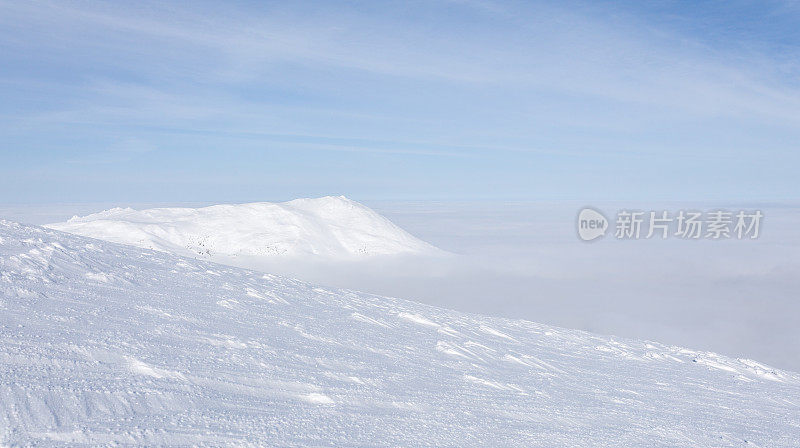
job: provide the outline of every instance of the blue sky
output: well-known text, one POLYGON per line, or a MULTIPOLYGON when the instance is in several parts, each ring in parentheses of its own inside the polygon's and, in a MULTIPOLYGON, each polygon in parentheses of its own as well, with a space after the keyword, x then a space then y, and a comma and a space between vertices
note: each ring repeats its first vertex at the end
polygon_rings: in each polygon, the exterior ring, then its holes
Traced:
POLYGON ((175 201, 256 201, 342 193, 360 200, 393 199, 448 200, 723 200, 778 201, 798 199, 800 152, 800 2, 504 2, 459 0, 415 2, 24 2, 0 1, 0 203, 175 201))

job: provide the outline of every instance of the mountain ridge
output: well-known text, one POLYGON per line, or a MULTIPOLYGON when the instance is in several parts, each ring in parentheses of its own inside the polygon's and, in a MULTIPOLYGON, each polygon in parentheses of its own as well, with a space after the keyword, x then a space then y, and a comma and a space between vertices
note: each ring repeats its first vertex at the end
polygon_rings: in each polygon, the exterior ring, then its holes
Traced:
POLYGON ((444 252, 427 243, 416 238, 366 206, 343 196, 307 198, 278 203, 264 202, 237 204, 222 204, 199 208, 158 208, 139 210, 128 208, 114 208, 82 217, 74 216, 65 222, 48 224, 45 227, 119 243, 191 256, 222 257, 250 256, 267 258, 282 257, 317 259, 359 259, 377 256, 408 255, 436 255, 444 252))

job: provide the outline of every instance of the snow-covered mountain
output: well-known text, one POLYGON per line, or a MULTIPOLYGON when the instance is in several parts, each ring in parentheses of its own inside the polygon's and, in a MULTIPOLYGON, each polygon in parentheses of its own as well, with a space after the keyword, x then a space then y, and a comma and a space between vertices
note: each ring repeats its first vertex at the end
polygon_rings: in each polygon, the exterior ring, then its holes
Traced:
POLYGON ((342 290, 321 289, 305 283, 150 250, 104 242, 41 228, 0 221, 0 446, 202 445, 207 446, 396 446, 743 447, 796 447, 800 436, 800 376, 750 361, 647 342, 619 339, 521 321, 462 314, 405 301, 342 290))
POLYGON ((268 202, 211 206, 202 208, 158 208, 138 211, 128 208, 117 208, 81 217, 74 217, 66 222, 49 224, 49 228, 105 240, 189 256, 201 255, 215 261, 230 262, 231 257, 241 257, 266 259, 280 257, 326 259, 357 259, 379 255, 432 254, 439 252, 436 248, 414 237, 369 208, 344 196, 297 200, 281 203, 268 202))

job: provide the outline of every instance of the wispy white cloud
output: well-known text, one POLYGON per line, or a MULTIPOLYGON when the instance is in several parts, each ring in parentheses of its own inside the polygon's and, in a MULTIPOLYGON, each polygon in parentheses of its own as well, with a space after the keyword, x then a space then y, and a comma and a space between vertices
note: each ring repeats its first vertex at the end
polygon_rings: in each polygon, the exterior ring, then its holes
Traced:
POLYGON ((787 55, 716 44, 608 4, 464 1, 334 6, 324 3, 231 4, 196 3, 179 6, 161 3, 15 2, 0 0, 0 38, 4 43, 0 83, 6 100, 0 108, 0 133, 51 147, 86 145, 89 152, 112 146, 122 135, 152 143, 164 152, 192 147, 211 135, 221 149, 259 147, 282 150, 492 159, 497 167, 542 166, 562 172, 591 170, 590 163, 614 164, 639 173, 649 169, 638 164, 724 159, 730 163, 764 148, 775 158, 784 158, 800 134, 800 84, 787 55))
MULTIPOLYGON (((17 20, 51 27, 49 33, 61 38, 40 37, 37 45, 61 47, 76 44, 133 55, 142 61, 106 61, 110 64, 129 65, 150 61, 153 65, 135 67, 139 72, 166 75, 191 83, 265 81, 278 63, 296 63, 318 68, 333 67, 359 70, 380 75, 496 85, 524 90, 544 90, 596 97, 611 101, 665 107, 699 115, 755 114, 775 120, 794 120, 800 104, 800 92, 769 70, 768 57, 761 55, 726 54, 723 50, 705 47, 702 43, 630 19, 623 26, 549 5, 516 6, 513 18, 497 23, 474 21, 465 27, 444 22, 436 27, 416 25, 412 19, 398 20, 351 11, 345 13, 330 9, 308 18, 294 11, 236 11, 211 17, 197 11, 152 5, 143 7, 40 2, 29 3, 2 3, 7 21, 17 20), (94 39, 103 33, 107 39, 94 39)), ((501 10, 495 3, 481 2, 481 9, 501 10)))

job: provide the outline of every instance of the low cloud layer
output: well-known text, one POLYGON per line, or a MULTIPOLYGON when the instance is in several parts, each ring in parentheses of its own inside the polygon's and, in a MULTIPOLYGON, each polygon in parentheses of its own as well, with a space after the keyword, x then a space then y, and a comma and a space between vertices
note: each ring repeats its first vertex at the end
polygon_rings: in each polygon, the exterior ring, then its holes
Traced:
MULTIPOLYGON (((795 229, 800 225, 800 210, 796 207, 762 207, 765 216, 760 239, 719 241, 650 240, 620 241, 608 238, 592 243, 580 242, 575 233, 575 216, 581 205, 531 204, 382 204, 374 207, 414 234, 442 248, 461 255, 443 259, 396 259, 349 265, 325 266, 304 264, 263 266, 267 269, 321 283, 417 300, 438 306, 470 312, 530 320, 596 332, 652 340, 760 360, 784 368, 800 370, 800 343, 795 336, 800 323, 799 279, 795 273, 800 272, 800 240, 795 229)), ((631 204, 607 204, 600 209, 613 212, 631 204)), ((684 207, 678 204, 653 205, 655 209, 684 207)), ((702 209, 714 207, 708 204, 689 204, 702 209)), ((753 203, 737 207, 753 209, 753 203)))

